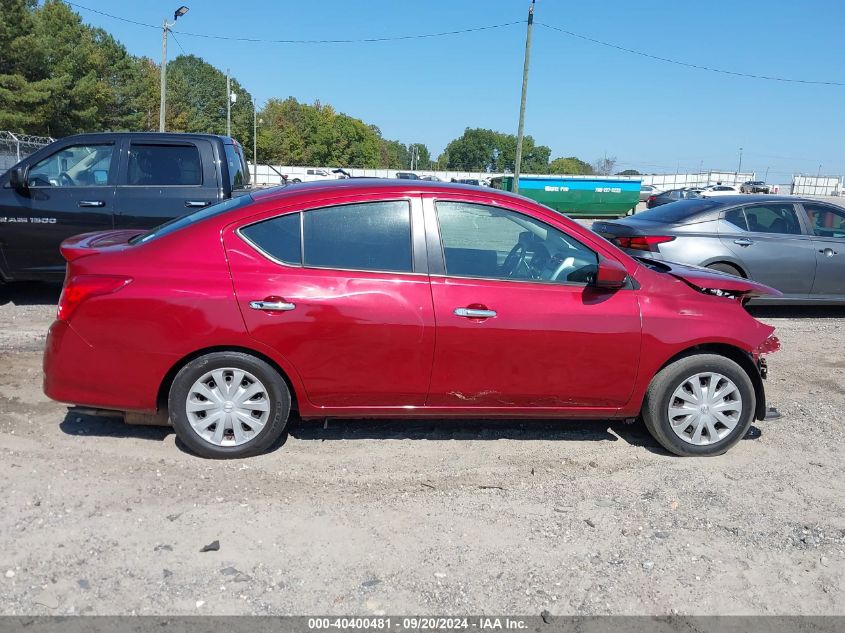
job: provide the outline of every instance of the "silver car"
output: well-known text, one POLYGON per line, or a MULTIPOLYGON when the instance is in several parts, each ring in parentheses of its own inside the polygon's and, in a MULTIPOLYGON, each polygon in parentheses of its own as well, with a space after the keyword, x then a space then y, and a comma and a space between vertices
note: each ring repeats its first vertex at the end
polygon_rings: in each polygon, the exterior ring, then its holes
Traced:
POLYGON ((845 303, 845 208, 832 204, 801 198, 765 195, 739 195, 714 198, 680 200, 620 220, 594 222, 592 229, 633 256, 695 265, 755 280, 781 290, 783 297, 759 301, 793 303, 845 303))

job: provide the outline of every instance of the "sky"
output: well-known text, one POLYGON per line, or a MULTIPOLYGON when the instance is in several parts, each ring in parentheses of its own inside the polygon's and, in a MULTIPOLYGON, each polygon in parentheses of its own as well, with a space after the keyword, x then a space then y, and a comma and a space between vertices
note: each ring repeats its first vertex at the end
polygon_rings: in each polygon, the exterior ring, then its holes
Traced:
MULTIPOLYGON (((839 175, 845 173, 843 107, 845 103, 845 51, 841 45, 845 1, 839 0, 762 0, 693 2, 689 0, 606 0, 602 2, 536 0, 525 129, 539 143, 552 147, 552 157, 573 155, 590 162, 607 155, 617 157, 617 168, 659 173, 703 169, 738 170, 742 147, 742 169, 774 182, 788 182, 793 173, 839 175), (546 24, 653 55, 742 73, 844 83, 836 86, 767 81, 684 67, 610 48, 552 30, 546 24)), ((228 69, 259 101, 292 96, 307 104, 318 100, 379 127, 386 139, 426 143, 435 157, 467 127, 482 127, 516 134, 529 0, 464 0, 392 1, 184 0, 191 10, 179 20, 169 44, 169 57, 185 52, 199 56, 222 70, 228 69), (518 22, 522 23, 465 34, 387 42, 343 44, 297 44, 257 43, 196 37, 188 33, 262 39, 356 39, 425 34, 518 22)), ((182 4, 177 0, 118 1, 81 0, 73 6, 85 22, 108 30, 134 54, 161 60, 161 21, 182 4), (120 21, 86 10, 82 6, 157 26, 159 30, 120 21)))

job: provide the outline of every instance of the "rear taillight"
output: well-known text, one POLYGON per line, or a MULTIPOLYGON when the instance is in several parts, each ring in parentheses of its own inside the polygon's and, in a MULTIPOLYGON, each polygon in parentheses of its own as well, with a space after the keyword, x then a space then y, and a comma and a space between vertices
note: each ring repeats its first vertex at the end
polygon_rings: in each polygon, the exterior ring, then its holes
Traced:
POLYGON ((71 315, 82 302, 89 298, 112 293, 124 287, 133 280, 129 277, 106 275, 76 275, 66 281, 60 296, 57 313, 57 320, 68 321, 71 315))
POLYGON ((614 243, 621 248, 646 251, 657 252, 658 250, 657 245, 675 240, 675 236, 633 236, 631 237, 618 237, 613 239, 614 243))
POLYGON ((649 196, 647 202, 654 202, 656 198, 656 194, 655 196, 654 194, 649 196))

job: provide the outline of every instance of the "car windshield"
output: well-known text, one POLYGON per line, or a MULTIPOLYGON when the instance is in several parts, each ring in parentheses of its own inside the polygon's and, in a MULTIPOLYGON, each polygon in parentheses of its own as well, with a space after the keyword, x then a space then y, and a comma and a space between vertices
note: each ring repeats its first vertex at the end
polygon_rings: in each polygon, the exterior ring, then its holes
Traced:
POLYGON ((634 217, 638 219, 664 223, 679 223, 703 212, 717 207, 722 203, 705 198, 693 198, 681 200, 663 205, 655 208, 637 213, 634 217))
POLYGON ((173 232, 202 220, 219 215, 230 210, 244 206, 253 202, 252 196, 247 194, 233 198, 208 206, 190 214, 175 218, 158 226, 146 233, 136 236, 129 240, 130 244, 141 244, 173 232))

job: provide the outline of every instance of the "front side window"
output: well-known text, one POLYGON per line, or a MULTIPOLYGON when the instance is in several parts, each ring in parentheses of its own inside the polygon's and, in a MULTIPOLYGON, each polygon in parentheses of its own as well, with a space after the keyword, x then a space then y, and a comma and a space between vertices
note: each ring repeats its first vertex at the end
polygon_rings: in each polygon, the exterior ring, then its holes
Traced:
POLYGON ((786 203, 760 204, 744 208, 748 228, 750 232, 784 234, 802 234, 797 214, 793 205, 786 203))
POLYGON ((161 145, 132 143, 129 152, 128 172, 127 185, 147 186, 202 185, 202 168, 197 145, 161 145))
POLYGON ((410 220, 410 206, 408 201, 387 201, 355 204, 303 211, 303 223, 304 265, 313 267, 391 272, 413 272, 410 220))
POLYGON ((565 233, 527 215, 500 208, 467 203, 440 201, 436 206, 447 275, 492 279, 586 284, 591 282, 597 270, 598 258, 597 254, 565 233))
POLYGON ((111 143, 97 145, 77 145, 64 148, 31 166, 28 173, 28 183, 30 187, 77 187, 100 186, 108 185, 108 181, 114 147, 111 143))
POLYGON ((837 209, 824 205, 805 204, 804 207, 809 219, 815 235, 821 237, 845 238, 845 209, 837 209))

